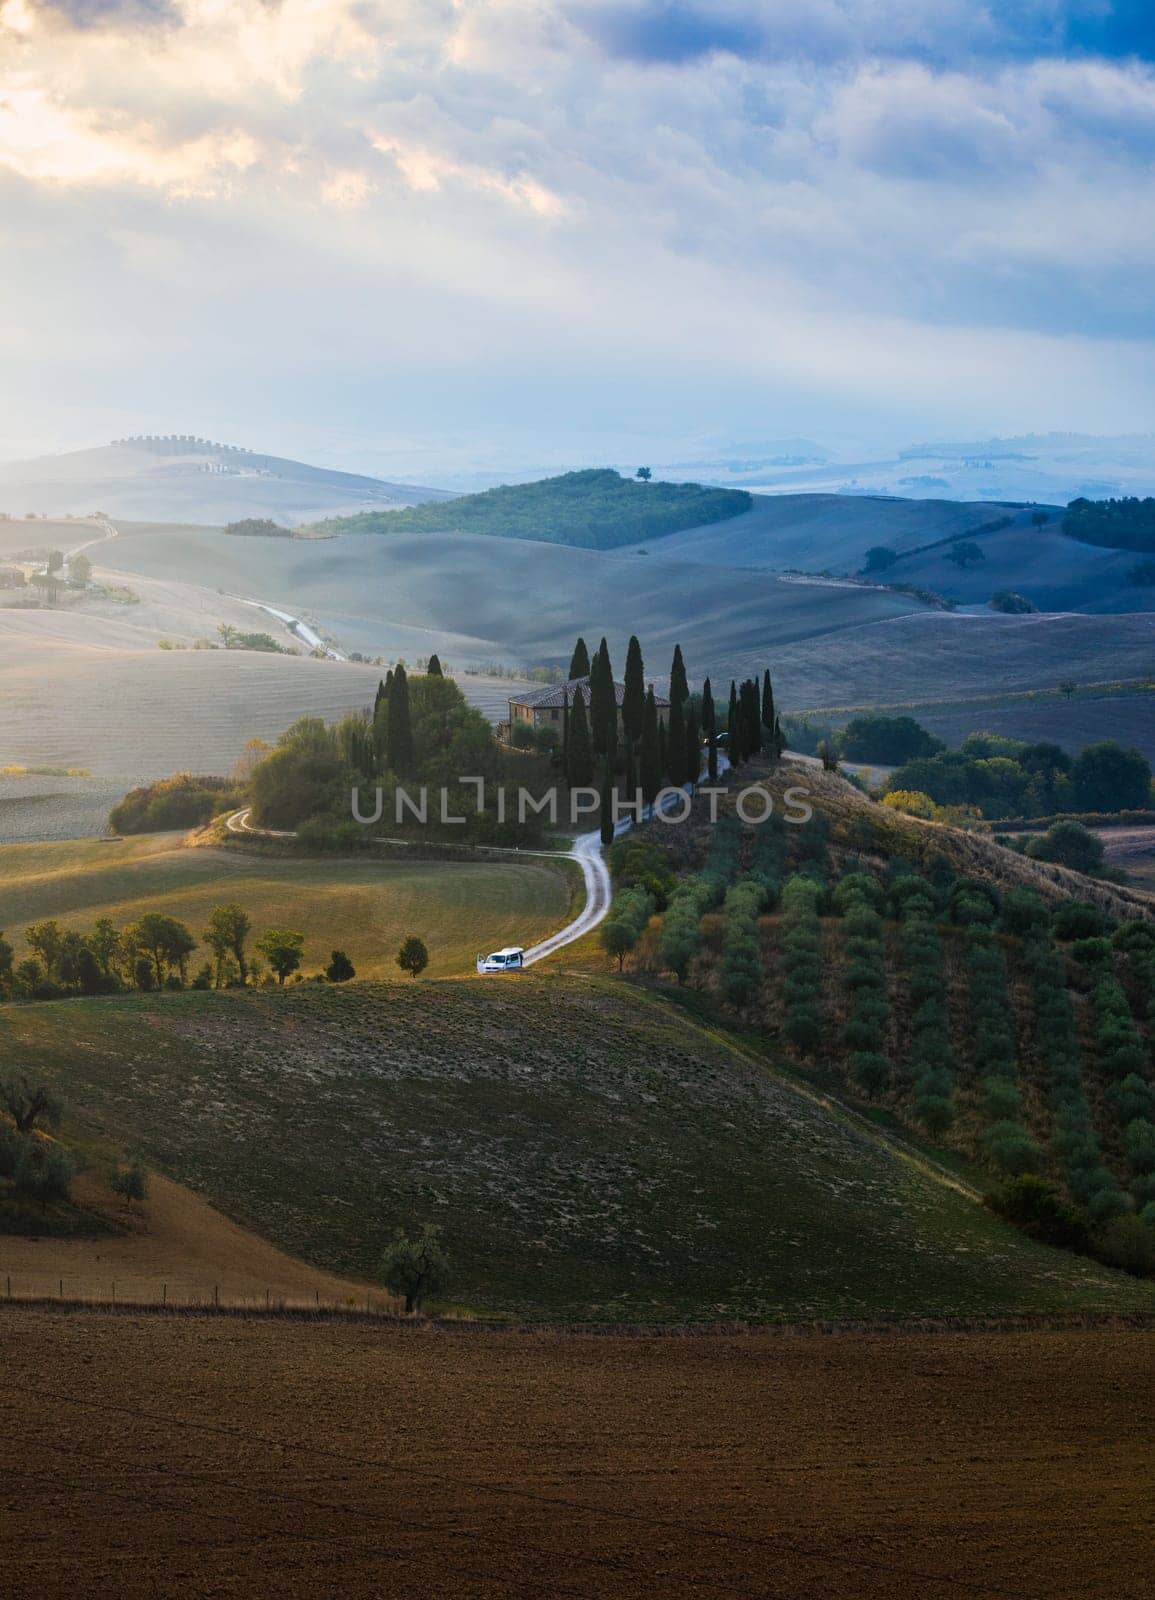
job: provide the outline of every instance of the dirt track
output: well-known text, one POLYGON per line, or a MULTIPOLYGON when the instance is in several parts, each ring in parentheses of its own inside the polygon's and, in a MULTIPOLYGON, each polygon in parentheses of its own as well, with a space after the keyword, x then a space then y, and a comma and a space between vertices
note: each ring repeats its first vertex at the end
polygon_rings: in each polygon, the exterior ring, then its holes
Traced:
POLYGON ((995 1597, 1134 1600, 1150 1591, 1150 1430, 1155 1418, 1155 1333, 649 1339, 434 1333, 191 1318, 172 1320, 9 1311, 0 1316, 6 1359, 0 1385, 0 1433, 9 1447, 0 1489, 3 1561, 15 1595, 243 1596, 670 1597, 995 1597))

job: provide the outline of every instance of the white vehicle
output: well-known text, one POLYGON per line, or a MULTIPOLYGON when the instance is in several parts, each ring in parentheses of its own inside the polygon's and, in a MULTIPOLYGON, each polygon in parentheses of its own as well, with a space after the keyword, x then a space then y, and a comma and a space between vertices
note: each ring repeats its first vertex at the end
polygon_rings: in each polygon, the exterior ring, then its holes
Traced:
POLYGON ((517 946, 504 948, 487 956, 478 956, 476 964, 478 973, 498 972, 522 969, 524 964, 524 947, 517 946))

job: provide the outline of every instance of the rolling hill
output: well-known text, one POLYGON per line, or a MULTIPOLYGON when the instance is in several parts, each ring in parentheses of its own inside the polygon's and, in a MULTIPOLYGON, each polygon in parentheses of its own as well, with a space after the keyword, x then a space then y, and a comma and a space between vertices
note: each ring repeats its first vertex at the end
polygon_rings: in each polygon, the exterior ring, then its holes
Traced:
POLYGON ((0 508, 18 516, 30 511, 55 516, 99 510, 112 517, 221 523, 248 517, 268 517, 285 524, 371 508, 402 507, 437 498, 441 492, 313 466, 188 436, 161 438, 143 435, 104 446, 0 465, 0 508))
POLYGON ((725 520, 749 510, 750 497, 745 491, 710 488, 695 483, 643 482, 625 478, 613 469, 585 469, 530 483, 502 486, 435 505, 413 507, 403 511, 372 511, 320 522, 309 531, 334 534, 372 534, 471 533, 605 550, 725 520))
POLYGON ((342 1275, 369 1272, 392 1226, 428 1218, 442 1223, 455 1258, 455 1298, 477 1308, 532 1316, 643 1320, 1151 1307, 1155 1290, 1082 1259, 1037 1246, 995 1220, 954 1181, 736 1049, 724 1036, 617 982, 524 974, 511 981, 478 980, 142 997, 6 1007, 1 1020, 7 1045, 63 1093, 74 1113, 289 1252, 342 1275))

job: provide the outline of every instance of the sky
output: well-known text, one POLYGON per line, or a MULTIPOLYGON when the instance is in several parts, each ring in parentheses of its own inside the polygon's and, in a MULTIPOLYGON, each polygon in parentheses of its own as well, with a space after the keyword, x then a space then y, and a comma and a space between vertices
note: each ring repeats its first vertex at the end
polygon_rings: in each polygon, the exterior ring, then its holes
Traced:
POLYGON ((424 0, 0 0, 0 362, 0 458, 80 447, 132 432, 188 432, 332 465, 433 483, 559 465, 694 458, 799 435, 852 454, 925 440, 1045 431, 1146 432, 1153 426, 1155 272, 1155 8, 1134 0, 424 0))

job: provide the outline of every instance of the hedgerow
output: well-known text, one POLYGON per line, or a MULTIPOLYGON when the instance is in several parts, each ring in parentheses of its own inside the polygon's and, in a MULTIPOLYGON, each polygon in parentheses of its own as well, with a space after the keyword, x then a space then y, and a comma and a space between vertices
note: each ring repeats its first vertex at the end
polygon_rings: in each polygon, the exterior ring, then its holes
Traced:
POLYGON ((908 877, 892 885, 892 899, 896 899, 902 918, 902 950, 908 974, 909 992, 914 1010, 907 1067, 913 1086, 915 1116, 933 1133, 941 1133, 951 1126, 955 1115, 953 1102, 955 1065, 951 1044, 942 944, 936 921, 936 894, 927 880, 908 877))
POLYGON ((852 1053, 851 1070, 857 1082, 869 1093, 879 1093, 889 1082, 890 1068, 885 1053, 887 1026, 890 1015, 887 988, 883 921, 879 911, 886 901, 882 884, 870 874, 858 872, 845 876, 834 889, 833 903, 843 916, 844 949, 848 962, 845 981, 850 993, 849 1015, 843 1030, 843 1043, 852 1053))
POLYGON ((821 1040, 823 1027, 821 934, 819 912, 823 894, 823 886, 812 877, 795 874, 785 884, 782 895, 782 943, 783 987, 786 1037, 801 1053, 812 1054, 821 1040))
POLYGON ((1018 1060, 1006 958, 1002 948, 987 927, 971 925, 967 931, 964 956, 968 985, 968 1000, 974 1061, 983 1091, 985 1112, 992 1121, 983 1141, 990 1158, 1003 1173, 1013 1177, 1037 1171, 1041 1164, 1041 1150, 1020 1121, 1021 1096, 1018 1084, 1018 1060))
POLYGON ((1101 1221, 1126 1211, 1127 1202, 1113 1174, 1105 1167, 1083 1082, 1081 1054, 1074 1012, 1067 986, 1065 965, 1049 929, 1039 928, 1022 941, 1023 961, 1031 981, 1037 1024, 1036 1032, 1048 1077, 1048 1098, 1054 1121, 1053 1148, 1069 1191, 1093 1219, 1101 1221))

